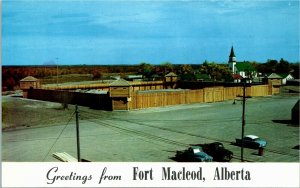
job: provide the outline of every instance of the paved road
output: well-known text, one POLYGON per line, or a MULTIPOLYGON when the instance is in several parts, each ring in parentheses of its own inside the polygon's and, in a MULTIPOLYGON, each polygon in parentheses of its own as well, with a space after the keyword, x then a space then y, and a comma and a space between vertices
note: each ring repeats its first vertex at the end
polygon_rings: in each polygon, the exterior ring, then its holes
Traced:
MULTIPOLYGON (((230 150, 234 153, 233 162, 240 162, 240 147, 230 144, 237 138, 241 136, 241 122, 242 106, 241 102, 226 101, 218 103, 206 103, 174 106, 131 111, 113 112, 94 110, 84 107, 79 107, 80 113, 80 133, 81 157, 93 161, 122 161, 129 162, 133 161, 154 162, 171 162, 177 150, 186 149, 188 145, 220 141, 230 150)), ((299 149, 292 149, 299 144, 299 127, 288 125, 291 118, 291 109, 298 99, 298 96, 273 96, 271 97, 261 97, 248 99, 246 107, 246 121, 245 134, 255 134, 267 140, 268 144, 263 156, 257 156, 258 150, 244 149, 244 156, 246 160, 258 162, 299 162, 299 149)), ((66 152, 76 157, 75 117, 67 125, 68 119, 58 125, 53 125, 45 127, 20 129, 12 131, 6 131, 2 133, 2 161, 58 161, 50 155, 55 152, 66 152)))

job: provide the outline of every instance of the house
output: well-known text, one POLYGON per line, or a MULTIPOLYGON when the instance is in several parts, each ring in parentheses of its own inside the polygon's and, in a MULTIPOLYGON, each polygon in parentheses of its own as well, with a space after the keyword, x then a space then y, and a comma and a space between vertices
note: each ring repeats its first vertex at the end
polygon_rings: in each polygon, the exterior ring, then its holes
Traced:
POLYGON ((236 63, 236 70, 235 74, 238 74, 244 78, 248 78, 252 79, 252 78, 257 76, 256 70, 250 62, 240 62, 236 63))
POLYGON ((242 81, 243 77, 241 75, 237 74, 233 74, 232 77, 233 77, 234 83, 240 83, 242 81))
POLYGON ((290 74, 288 73, 280 73, 282 74, 278 73, 278 75, 282 77, 282 84, 285 85, 286 85, 287 80, 291 80, 295 78, 290 74))
POLYGON ((237 63, 236 58, 233 47, 232 45, 231 51, 229 56, 228 65, 233 75, 239 75, 244 78, 249 78, 251 79, 257 76, 257 72, 256 70, 250 62, 238 62, 237 63))

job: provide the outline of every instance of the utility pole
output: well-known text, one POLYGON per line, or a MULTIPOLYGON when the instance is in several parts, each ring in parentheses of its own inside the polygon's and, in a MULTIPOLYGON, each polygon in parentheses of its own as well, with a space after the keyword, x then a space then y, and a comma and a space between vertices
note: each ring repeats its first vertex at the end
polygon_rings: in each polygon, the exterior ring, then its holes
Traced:
MULTIPOLYGON (((246 98, 253 98, 250 96, 246 96, 246 80, 244 80, 243 83, 243 94, 242 96, 238 95, 237 97, 241 97, 243 98, 242 101, 242 123, 241 140, 241 162, 245 161, 244 160, 243 153, 244 155, 244 141, 243 137, 244 138, 245 122, 245 112, 246 98)), ((235 99, 233 103, 234 105, 235 103, 235 99)))
POLYGON ((243 85, 243 102, 242 117, 242 126, 241 141, 241 159, 242 163, 244 161, 243 157, 244 143, 244 134, 245 118, 245 106, 246 98, 245 94, 246 90, 246 82, 244 82, 243 85))
POLYGON ((58 87, 58 58, 56 58, 56 81, 58 87))
POLYGON ((78 117, 79 111, 78 113, 78 108, 77 103, 75 107, 76 121, 76 131, 77 145, 77 154, 78 162, 81 162, 80 153, 80 147, 79 132, 79 124, 78 117))

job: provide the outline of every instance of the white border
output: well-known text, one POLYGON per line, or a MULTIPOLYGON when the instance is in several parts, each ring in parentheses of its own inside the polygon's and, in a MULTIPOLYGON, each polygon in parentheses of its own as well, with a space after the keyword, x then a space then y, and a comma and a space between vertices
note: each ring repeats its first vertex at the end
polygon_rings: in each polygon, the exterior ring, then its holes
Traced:
POLYGON ((5 187, 299 187, 299 171, 300 163, 214 163, 174 163, 170 162, 162 163, 144 162, 146 163, 136 162, 115 162, 67 163, 58 162, 50 163, 45 163, 41 162, 35 163, 18 163, 4 162, 2 165, 2 186, 5 187), (202 171, 202 180, 163 180, 163 168, 168 168, 177 173, 179 178, 182 178, 182 172, 184 168, 187 175, 188 170, 190 173, 202 171), (215 180, 217 167, 221 175, 221 170, 226 168, 228 172, 236 174, 237 171, 243 171, 243 178, 241 173, 238 175, 240 180, 236 180, 237 176, 233 176, 235 179, 227 178, 227 180, 215 180), (82 180, 56 180, 52 185, 51 183, 54 176, 63 176, 68 179, 81 176, 82 180), (116 178, 120 176, 120 180, 102 180, 99 185, 99 181, 104 169, 106 169, 104 176, 108 176, 116 178), (136 172, 145 178, 139 181, 139 176, 134 181, 134 167, 140 171, 136 172), (247 172, 249 173, 250 180, 245 180, 247 172), (148 171, 147 180, 146 179, 145 171, 148 171), (85 182, 83 176, 86 176, 87 180, 85 182), (151 175, 150 171, 152 171, 152 178, 151 175), (46 177, 49 171, 48 178, 46 177))

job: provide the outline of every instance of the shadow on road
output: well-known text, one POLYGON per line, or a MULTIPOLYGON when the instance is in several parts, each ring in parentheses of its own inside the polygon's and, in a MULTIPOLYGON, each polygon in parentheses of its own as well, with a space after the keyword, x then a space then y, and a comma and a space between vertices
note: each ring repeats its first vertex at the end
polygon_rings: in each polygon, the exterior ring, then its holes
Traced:
POLYGON ((272 120, 272 122, 279 124, 285 124, 287 126, 291 126, 295 127, 299 126, 299 124, 295 124, 291 121, 293 120, 272 120))
POLYGON ((293 122, 290 120, 271 120, 275 123, 282 124, 290 124, 293 122))
POLYGON ((297 145, 292 148, 292 149, 296 149, 300 150, 300 145, 297 145))

